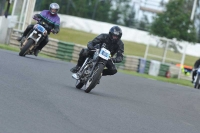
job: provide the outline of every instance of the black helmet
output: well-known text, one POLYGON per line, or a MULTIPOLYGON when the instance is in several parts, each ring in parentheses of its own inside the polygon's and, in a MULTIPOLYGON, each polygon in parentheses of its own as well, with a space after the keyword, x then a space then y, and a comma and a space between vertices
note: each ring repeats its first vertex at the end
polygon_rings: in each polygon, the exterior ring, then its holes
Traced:
POLYGON ((51 3, 49 7, 49 11, 50 11, 52 15, 57 14, 60 8, 60 6, 56 3, 51 3), (56 10, 56 12, 52 12, 52 9, 56 10))
POLYGON ((122 31, 120 27, 116 26, 114 26, 110 29, 109 34, 109 36, 112 41, 113 42, 117 42, 121 39, 122 35, 122 31))

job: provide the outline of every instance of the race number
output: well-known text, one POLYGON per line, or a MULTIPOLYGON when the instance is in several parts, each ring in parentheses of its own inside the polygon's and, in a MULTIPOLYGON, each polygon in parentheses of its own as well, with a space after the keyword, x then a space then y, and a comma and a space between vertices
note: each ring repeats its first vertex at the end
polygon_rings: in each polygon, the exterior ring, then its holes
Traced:
POLYGON ((45 32, 45 28, 42 26, 38 24, 34 27, 37 29, 37 30, 43 33, 45 32))
POLYGON ((104 48, 101 48, 101 50, 99 54, 100 57, 106 60, 108 60, 110 55, 110 51, 104 48))

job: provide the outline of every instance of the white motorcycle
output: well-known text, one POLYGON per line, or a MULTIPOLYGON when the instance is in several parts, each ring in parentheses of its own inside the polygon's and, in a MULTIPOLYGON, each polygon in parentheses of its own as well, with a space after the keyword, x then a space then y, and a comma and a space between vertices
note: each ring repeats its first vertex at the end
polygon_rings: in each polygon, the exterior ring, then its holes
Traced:
POLYGON ((87 58, 86 59, 84 63, 78 72, 73 74, 72 75, 73 78, 76 79, 76 88, 81 89, 85 84, 85 92, 88 93, 95 87, 100 79, 101 79, 102 73, 103 70, 106 65, 107 62, 110 58, 110 51, 106 49, 106 45, 105 42, 102 46, 96 49, 94 54, 92 55, 94 56, 90 56, 87 58))
POLYGON ((19 56, 24 56, 28 54, 31 55, 35 52, 34 51, 40 44, 45 38, 47 35, 47 33, 48 25, 41 21, 38 21, 38 22, 28 34, 27 36, 22 38, 21 42, 20 53, 19 51, 19 56))

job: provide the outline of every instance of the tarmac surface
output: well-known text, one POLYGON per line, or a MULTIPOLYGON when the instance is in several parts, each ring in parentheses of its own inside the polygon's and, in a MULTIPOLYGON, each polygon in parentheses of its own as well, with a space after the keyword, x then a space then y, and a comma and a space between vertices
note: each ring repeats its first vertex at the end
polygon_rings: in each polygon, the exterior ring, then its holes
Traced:
POLYGON ((200 133, 200 90, 195 89, 188 87, 163 82, 119 73, 115 75, 103 77, 99 85, 89 93, 85 93, 83 89, 80 90, 75 88, 75 81, 71 76, 70 68, 76 64, 67 62, 56 60, 32 56, 20 57, 17 52, 13 52, 4 50, 0 50, 0 109, 0 133, 200 133))

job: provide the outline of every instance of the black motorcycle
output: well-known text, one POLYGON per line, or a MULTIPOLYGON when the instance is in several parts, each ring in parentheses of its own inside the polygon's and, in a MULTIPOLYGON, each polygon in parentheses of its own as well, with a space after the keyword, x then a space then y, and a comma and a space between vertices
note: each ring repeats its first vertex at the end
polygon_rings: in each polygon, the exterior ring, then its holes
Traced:
POLYGON ((48 34, 47 30, 51 30, 50 29, 47 24, 46 25, 43 21, 37 20, 38 22, 28 34, 27 36, 22 38, 20 48, 19 56, 32 55, 36 49, 45 38, 48 34))
POLYGON ((75 85, 77 89, 81 89, 85 84, 85 92, 88 93, 95 87, 100 80, 102 75, 102 72, 106 64, 108 59, 110 59, 110 51, 106 49, 106 45, 105 43, 100 46, 99 44, 97 49, 91 51, 95 51, 93 52, 95 53, 87 58, 86 59, 84 63, 78 72, 73 74, 72 75, 73 78, 76 79, 76 85, 75 85))

